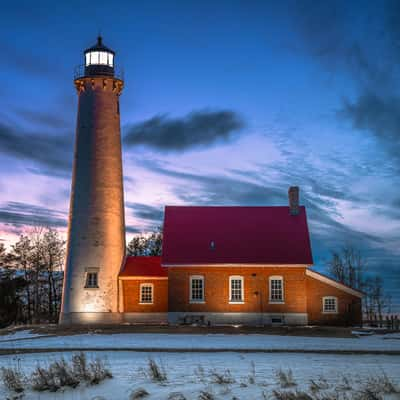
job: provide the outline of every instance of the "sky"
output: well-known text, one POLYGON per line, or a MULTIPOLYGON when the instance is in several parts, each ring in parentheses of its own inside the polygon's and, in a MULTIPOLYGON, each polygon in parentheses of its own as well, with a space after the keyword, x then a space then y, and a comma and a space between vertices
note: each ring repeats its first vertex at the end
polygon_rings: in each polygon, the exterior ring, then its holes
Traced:
POLYGON ((9 246, 22 233, 39 224, 56 228, 66 234, 77 105, 77 95, 73 84, 74 68, 83 63, 83 50, 94 44, 100 31, 106 45, 116 51, 115 68, 123 70, 125 85, 120 101, 127 230, 128 241, 135 233, 152 231, 162 224, 164 205, 286 205, 288 186, 300 186, 300 200, 307 208, 315 268, 324 272, 332 251, 351 246, 359 250, 368 262, 368 273, 381 275, 395 310, 400 311, 400 24, 400 2, 396 1, 213 1, 84 1, 39 1, 9 2, 2 5, 0 20, 0 83, 0 239, 9 246))

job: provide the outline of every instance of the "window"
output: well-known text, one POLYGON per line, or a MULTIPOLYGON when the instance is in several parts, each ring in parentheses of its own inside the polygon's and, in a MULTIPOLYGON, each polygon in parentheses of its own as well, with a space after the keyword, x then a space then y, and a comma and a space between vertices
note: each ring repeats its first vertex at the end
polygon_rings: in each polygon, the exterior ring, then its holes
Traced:
POLYGON ((108 63, 108 53, 106 52, 100 52, 99 55, 99 63, 102 64, 107 65, 108 63))
POLYGON ((243 303, 244 301, 243 288, 243 277, 241 276, 231 276, 229 281, 230 285, 230 297, 229 302, 232 303, 243 303))
POLYGON ((337 298, 332 296, 326 296, 328 297, 323 297, 323 312, 326 313, 337 313, 337 308, 338 310, 337 303, 337 298))
POLYGON ((108 65, 111 67, 113 67, 113 61, 114 55, 112 53, 108 53, 108 65))
POLYGON ((98 276, 97 272, 87 272, 86 277, 86 281, 85 288, 98 288, 98 276))
POLYGON ((195 303, 200 303, 204 302, 204 277, 202 276, 191 276, 190 279, 190 302, 195 303))
POLYGON ((140 284, 140 304, 152 304, 153 302, 153 284, 145 283, 144 284, 140 284))
POLYGON ((279 276, 271 276, 269 279, 269 299, 270 303, 283 303, 284 301, 283 277, 279 276))

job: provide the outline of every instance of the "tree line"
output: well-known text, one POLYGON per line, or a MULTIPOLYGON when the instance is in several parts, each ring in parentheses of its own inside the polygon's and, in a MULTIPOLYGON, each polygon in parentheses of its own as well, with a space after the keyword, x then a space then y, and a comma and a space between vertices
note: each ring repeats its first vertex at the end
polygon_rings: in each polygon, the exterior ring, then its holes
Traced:
MULTIPOLYGON (((60 312, 63 278, 63 270, 65 255, 65 241, 56 230, 50 228, 36 227, 29 232, 21 235, 17 241, 7 249, 4 244, 0 243, 0 328, 12 324, 56 323, 60 312)), ((383 319, 383 314, 391 312, 391 299, 384 291, 382 278, 368 273, 367 260, 362 256, 361 252, 351 247, 344 247, 338 251, 333 251, 327 264, 329 275, 341 282, 364 293, 363 305, 366 318, 371 321, 383 319)), ((154 232, 146 235, 142 234, 135 235, 127 246, 127 255, 134 256, 161 256, 163 235, 161 227, 154 232)))
POLYGON ((12 324, 28 324, 46 322, 57 322, 60 309, 63 277, 62 269, 65 255, 65 242, 56 230, 37 227, 26 234, 22 234, 16 243, 7 250, 4 245, 0 242, 0 327, 12 324))

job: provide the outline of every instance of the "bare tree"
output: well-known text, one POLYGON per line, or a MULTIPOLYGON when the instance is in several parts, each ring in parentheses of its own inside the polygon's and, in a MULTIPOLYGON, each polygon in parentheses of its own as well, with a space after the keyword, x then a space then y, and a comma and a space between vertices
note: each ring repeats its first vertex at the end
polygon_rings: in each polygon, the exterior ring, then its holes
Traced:
POLYGON ((330 275, 331 275, 340 282, 354 288, 362 290, 364 280, 364 276, 367 264, 365 259, 362 256, 360 251, 350 246, 345 246, 339 251, 332 252, 332 258, 328 262, 328 268, 330 275))

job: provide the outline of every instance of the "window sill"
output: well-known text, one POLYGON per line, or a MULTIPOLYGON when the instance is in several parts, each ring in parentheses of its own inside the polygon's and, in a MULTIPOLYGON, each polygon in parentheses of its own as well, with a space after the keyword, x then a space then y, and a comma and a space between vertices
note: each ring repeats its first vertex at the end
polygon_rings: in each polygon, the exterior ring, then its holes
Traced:
POLYGON ((245 302, 243 301, 229 301, 229 304, 245 304, 245 302))
POLYGON ((153 305, 154 303, 153 302, 149 303, 151 302, 139 302, 139 305, 153 305))
POLYGON ((322 311, 322 314, 338 314, 338 311, 322 311))
POLYGON ((285 304, 285 302, 283 301, 279 301, 269 300, 269 304, 285 304))
POLYGON ((207 303, 205 301, 195 300, 190 300, 189 303, 192 304, 203 304, 207 303))

